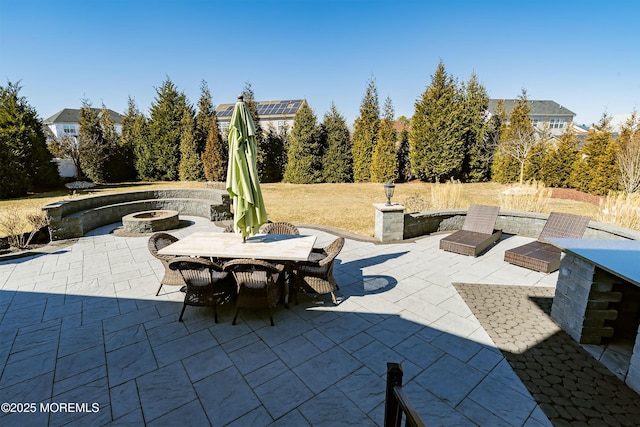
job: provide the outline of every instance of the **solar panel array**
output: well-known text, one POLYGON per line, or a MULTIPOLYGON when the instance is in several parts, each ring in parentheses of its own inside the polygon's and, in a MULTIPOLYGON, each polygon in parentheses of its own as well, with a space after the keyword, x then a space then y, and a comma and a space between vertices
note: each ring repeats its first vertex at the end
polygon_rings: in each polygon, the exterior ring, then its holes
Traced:
MULTIPOLYGON (((279 115, 295 115, 304 100, 283 100, 281 101, 275 101, 259 102, 257 106, 257 112, 258 116, 279 115)), ((224 109, 216 112, 217 117, 229 117, 233 114, 234 104, 231 104, 224 109)))

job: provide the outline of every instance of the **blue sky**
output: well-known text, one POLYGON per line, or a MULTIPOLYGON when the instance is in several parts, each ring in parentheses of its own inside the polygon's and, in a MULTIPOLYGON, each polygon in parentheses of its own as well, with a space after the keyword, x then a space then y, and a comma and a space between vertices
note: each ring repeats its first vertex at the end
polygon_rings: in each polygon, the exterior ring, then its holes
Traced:
POLYGON ((397 116, 412 116, 415 103, 429 84, 440 60, 449 74, 465 82, 474 71, 492 98, 515 98, 526 88, 530 99, 552 99, 575 113, 577 123, 596 123, 605 111, 612 116, 640 109, 640 0, 586 1, 462 1, 291 0, 285 1, 95 0, 71 1, 0 0, 0 80, 21 83, 22 94, 44 119, 64 108, 80 108, 82 98, 124 113, 129 95, 146 114, 156 95, 156 89, 169 77, 193 104, 198 102, 201 80, 208 82, 214 104, 231 103, 249 81, 258 100, 270 100, 306 98, 320 122, 333 101, 351 126, 357 115, 369 78, 374 77, 381 104, 388 95, 392 100, 397 116))

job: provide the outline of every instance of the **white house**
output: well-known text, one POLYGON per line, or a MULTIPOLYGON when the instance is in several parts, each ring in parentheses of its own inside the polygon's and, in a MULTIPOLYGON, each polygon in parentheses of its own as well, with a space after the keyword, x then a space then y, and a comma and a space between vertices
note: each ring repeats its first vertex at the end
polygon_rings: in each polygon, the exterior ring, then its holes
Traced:
MULTIPOLYGON (((78 135, 80 128, 80 109, 72 109, 66 108, 44 120, 43 123, 51 132, 55 138, 60 138, 65 135, 74 137, 78 135)), ((106 110, 108 111, 116 131, 120 136, 122 129, 122 115, 112 110, 106 110)), ((94 108, 99 117, 102 113, 102 109, 94 108)))
MULTIPOLYGON (((293 100, 261 101, 257 102, 257 110, 259 125, 264 130, 271 128, 280 132, 284 130, 290 131, 293 125, 295 115, 306 101, 303 99, 293 100)), ((216 109, 216 115, 221 133, 227 132, 235 104, 219 104, 216 109)))
MULTIPOLYGON (((554 101, 548 100, 529 100, 530 110, 530 116, 533 126, 541 130, 545 124, 548 125, 550 133, 554 136, 560 135, 572 124, 575 113, 562 106, 554 101)), ((509 116, 517 100, 513 99, 502 100, 506 114, 509 116)), ((489 99, 489 111, 491 115, 495 114, 499 99, 489 99)))

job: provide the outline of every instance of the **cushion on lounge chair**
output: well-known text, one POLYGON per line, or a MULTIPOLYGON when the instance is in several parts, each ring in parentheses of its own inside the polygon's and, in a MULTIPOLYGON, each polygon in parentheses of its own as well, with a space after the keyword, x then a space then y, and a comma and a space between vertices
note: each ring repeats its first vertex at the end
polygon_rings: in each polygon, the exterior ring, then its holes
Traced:
POLYGON ((547 242, 546 238, 582 238, 589 222, 589 218, 584 216, 552 212, 549 216, 546 223, 537 240, 521 246, 505 251, 505 255, 504 260, 509 263, 537 271, 548 273, 555 271, 559 268, 562 251, 558 248, 547 242))
POLYGON ((471 205, 468 210, 462 229, 455 232, 447 236, 440 240, 440 249, 447 251, 470 256, 477 256, 485 250, 500 238, 502 234, 502 230, 494 230, 500 208, 496 206, 471 205))

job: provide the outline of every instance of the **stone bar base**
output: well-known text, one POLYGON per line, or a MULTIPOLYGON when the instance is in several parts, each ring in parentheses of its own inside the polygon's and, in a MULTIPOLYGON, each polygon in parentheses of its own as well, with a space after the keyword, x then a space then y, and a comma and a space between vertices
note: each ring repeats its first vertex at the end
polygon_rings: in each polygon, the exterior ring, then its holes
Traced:
POLYGON ((603 339, 624 336, 635 335, 635 344, 625 382, 635 391, 640 392, 640 327, 632 319, 637 318, 639 310, 640 292, 634 285, 582 259, 568 253, 562 259, 552 307, 551 316, 573 339, 582 344, 603 345, 603 339), (631 324, 633 330, 628 329, 631 324))
POLYGON ((375 210, 375 232, 374 236, 382 242, 386 242, 403 240, 404 236, 404 206, 396 204, 393 204, 389 206, 385 204, 374 204, 375 210))

